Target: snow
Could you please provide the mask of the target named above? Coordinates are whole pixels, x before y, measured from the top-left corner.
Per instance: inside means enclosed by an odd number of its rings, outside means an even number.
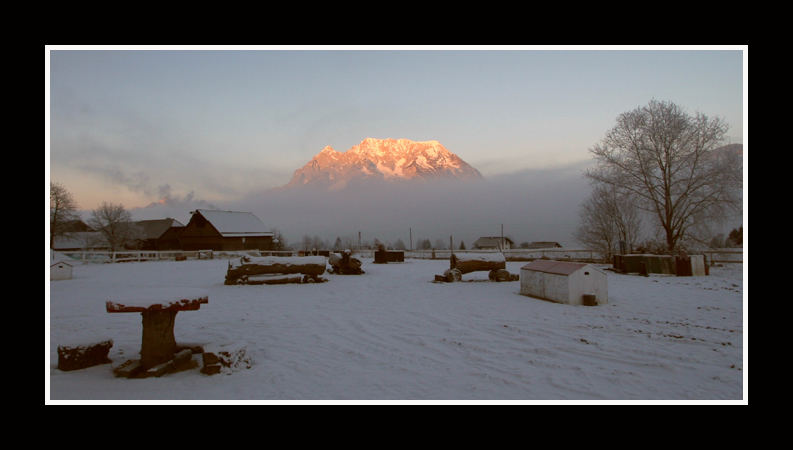
[[[232,267],[238,267],[244,264],[249,264],[268,265],[279,264],[284,266],[299,265],[304,265],[308,264],[313,265],[327,265],[327,257],[314,255],[315,256],[264,256],[262,257],[246,256],[239,259],[232,259],[230,262]]]
[[[691,277],[623,275],[608,271],[609,304],[591,307],[564,305],[519,295],[520,282],[487,282],[487,272],[474,272],[459,283],[432,283],[434,275],[448,268],[448,260],[408,260],[397,264],[373,264],[372,258],[361,258],[365,275],[327,275],[329,282],[313,284],[255,285],[223,285],[228,259],[74,265],[73,279],[50,283],[45,314],[48,326],[45,344],[45,397],[49,403],[102,402],[255,402],[259,403],[320,402],[538,402],[685,401],[745,403],[747,386],[742,263],[713,267],[709,276]],[[108,314],[104,303],[115,293],[177,287],[207,290],[210,301],[199,310],[180,312],[175,319],[175,340],[245,354],[246,362],[233,370],[210,376],[193,369],[156,378],[130,379],[113,377],[112,368],[139,356],[142,322],[137,314]],[[66,342],[101,340],[112,339],[111,363],[68,372],[57,370],[57,346]],[[509,272],[518,273],[525,262],[506,262]]]

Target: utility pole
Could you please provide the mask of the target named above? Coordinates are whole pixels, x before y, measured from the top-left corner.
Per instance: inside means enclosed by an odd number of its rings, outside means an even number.
[[[503,252],[504,248],[504,239],[503,224],[501,224],[501,249]]]
[[[412,228],[413,227],[409,228],[410,238],[410,247],[409,247],[412,252],[413,248],[412,233]]]
[[[361,248],[361,233],[359,230],[358,235],[358,249],[360,252]]]

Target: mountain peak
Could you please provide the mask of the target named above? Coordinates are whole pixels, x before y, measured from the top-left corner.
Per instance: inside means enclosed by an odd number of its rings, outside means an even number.
[[[397,180],[464,179],[477,179],[482,178],[481,174],[458,156],[448,150],[438,140],[416,141],[408,139],[381,139],[368,137],[345,152],[338,152],[329,145],[324,148],[305,165],[296,171],[287,186],[318,185],[340,190],[354,179],[393,181]]]

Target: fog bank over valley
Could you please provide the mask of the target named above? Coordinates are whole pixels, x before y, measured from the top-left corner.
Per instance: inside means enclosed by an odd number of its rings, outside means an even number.
[[[518,244],[525,241],[556,241],[565,246],[576,246],[572,234],[578,224],[578,207],[589,193],[589,185],[583,174],[590,161],[549,169],[527,170],[470,181],[457,180],[384,182],[353,180],[343,189],[332,191],[313,186],[298,188],[264,190],[253,192],[237,201],[219,203],[200,200],[191,193],[183,198],[172,195],[147,207],[130,209],[135,220],[172,217],[186,224],[190,217],[189,211],[199,208],[249,211],[260,217],[265,224],[280,231],[290,245],[298,246],[305,235],[320,237],[331,245],[339,237],[357,242],[359,230],[363,242],[373,242],[375,238],[393,245],[399,238],[409,247],[411,227],[414,247],[420,239],[441,240],[447,245],[451,234],[457,248],[462,240],[468,249],[480,236],[498,236],[504,224],[504,234]]]

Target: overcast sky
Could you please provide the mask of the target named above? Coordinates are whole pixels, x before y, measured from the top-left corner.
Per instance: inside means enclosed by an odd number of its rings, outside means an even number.
[[[504,180],[522,173],[565,173],[577,178],[591,157],[588,151],[614,125],[617,115],[656,100],[673,101],[688,111],[722,117],[729,125],[730,142],[741,143],[744,131],[744,55],[740,48],[668,50],[572,50],[494,50],[490,48],[427,50],[312,50],[308,49],[208,50],[84,50],[79,47],[49,48],[49,112],[50,128],[47,175],[70,190],[81,209],[92,209],[105,200],[139,211],[157,201],[184,209],[199,207],[247,208],[271,224],[254,195],[287,183],[295,170],[307,162],[327,144],[343,152],[367,137],[438,141],[480,171],[489,180]],[[582,195],[570,195],[568,201],[575,203]],[[586,185],[570,178],[570,185]],[[190,218],[186,210],[178,219]]]

